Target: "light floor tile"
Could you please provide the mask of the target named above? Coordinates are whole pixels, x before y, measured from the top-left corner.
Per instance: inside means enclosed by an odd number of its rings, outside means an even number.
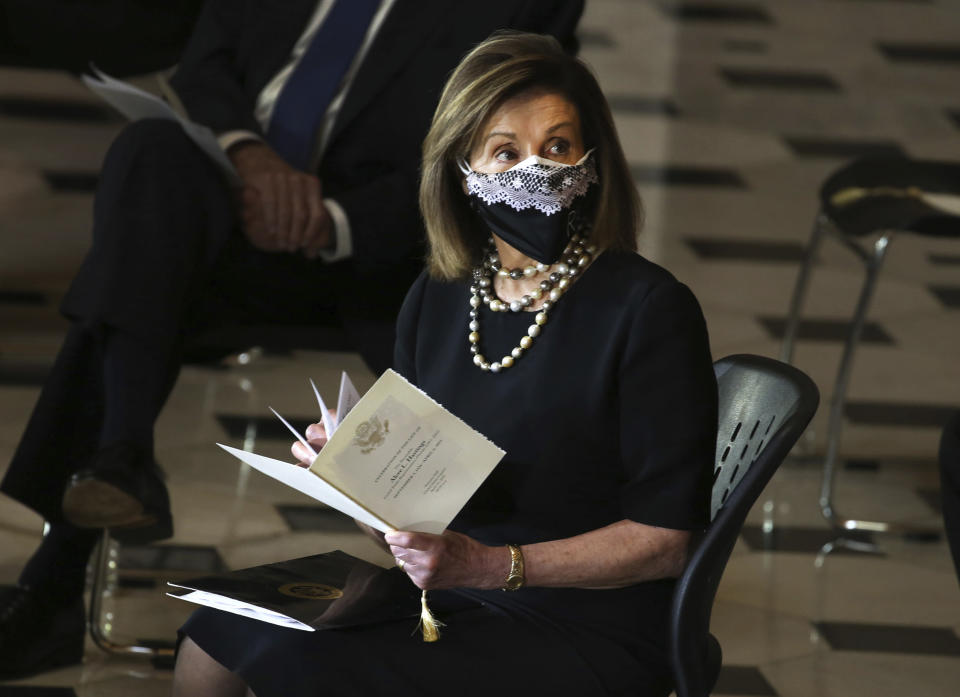
[[[772,553],[757,553],[733,558],[725,571],[718,594],[720,599],[754,606],[761,609],[799,618],[952,626],[960,619],[960,597],[953,574],[920,568],[898,561],[870,556],[832,555],[818,568],[812,555]]]
[[[762,666],[762,671],[781,697],[860,697],[864,695],[879,697],[899,697],[903,695],[924,695],[928,697],[951,697],[956,694],[956,686],[960,680],[960,660],[953,658],[821,651],[808,656]]]

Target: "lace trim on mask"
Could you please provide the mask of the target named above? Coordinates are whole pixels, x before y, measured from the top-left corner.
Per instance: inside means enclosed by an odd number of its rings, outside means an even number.
[[[518,211],[533,208],[549,216],[569,207],[574,199],[586,193],[591,184],[597,183],[598,179],[593,157],[589,157],[583,164],[566,166],[548,165],[535,162],[523,167],[496,173],[479,173],[471,170],[466,177],[468,193],[477,197],[488,204],[503,203]]]

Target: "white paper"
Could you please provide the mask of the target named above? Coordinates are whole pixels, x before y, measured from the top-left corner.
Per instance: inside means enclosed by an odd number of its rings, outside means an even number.
[[[337,426],[337,422],[332,417],[314,381],[311,378],[310,383],[318,403],[320,409],[322,422],[328,439],[331,438]]]
[[[337,428],[353,408],[360,401],[360,396],[354,385],[345,371],[343,371],[341,377],[337,408],[336,422],[333,428]]]
[[[382,532],[386,532],[394,528],[390,525],[308,470],[300,466],[231,447],[218,443],[221,448],[257,470],[285,484]]]
[[[355,491],[364,505],[398,529],[441,534],[506,453],[393,371],[388,369],[343,420],[335,436],[325,445],[309,469],[341,491]]]
[[[196,123],[179,115],[163,100],[130,84],[111,77],[93,66],[95,77],[86,75],[80,76],[85,85],[130,120],[153,118],[171,120],[179,123],[187,135],[225,174],[232,185],[241,186],[242,182],[235,168],[220,146],[216,137],[208,127]]]
[[[193,591],[183,595],[172,593],[165,594],[171,597],[206,606],[280,626],[306,631],[316,631],[312,627],[282,614],[225,596],[204,591],[198,591],[171,582],[167,584],[171,586]]]
[[[396,529],[441,534],[503,457],[503,451],[392,370],[388,370],[359,401],[354,403],[308,469],[219,444],[222,448],[256,469],[382,532]],[[323,409],[323,401],[313,384],[318,401]]]
[[[315,458],[317,454],[310,445],[304,436],[299,433],[290,423],[275,410],[271,407],[268,407],[273,414],[280,420],[291,433],[304,447]]]

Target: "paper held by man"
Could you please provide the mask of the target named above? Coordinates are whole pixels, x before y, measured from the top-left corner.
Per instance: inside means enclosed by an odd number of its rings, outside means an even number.
[[[336,418],[330,415],[317,391],[316,394],[329,439],[314,459],[309,469],[220,444],[218,445],[252,467],[380,531],[403,530],[441,534],[506,453],[392,370],[389,370],[351,407],[349,380],[344,376]],[[291,429],[305,444],[305,438]]]
[[[123,81],[113,78],[91,65],[92,75],[82,75],[81,79],[85,85],[124,116],[132,121],[143,119],[160,119],[174,121],[180,124],[186,134],[217,166],[224,174],[231,185],[236,186],[242,185],[239,175],[233,165],[220,146],[216,136],[208,127],[197,123],[180,114],[166,102],[158,97]]]

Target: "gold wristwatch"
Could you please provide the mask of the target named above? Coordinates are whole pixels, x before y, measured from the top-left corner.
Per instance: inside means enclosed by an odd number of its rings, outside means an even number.
[[[511,555],[511,567],[502,590],[507,591],[514,591],[520,589],[525,584],[524,565],[523,555],[520,546],[508,543],[507,547]]]

